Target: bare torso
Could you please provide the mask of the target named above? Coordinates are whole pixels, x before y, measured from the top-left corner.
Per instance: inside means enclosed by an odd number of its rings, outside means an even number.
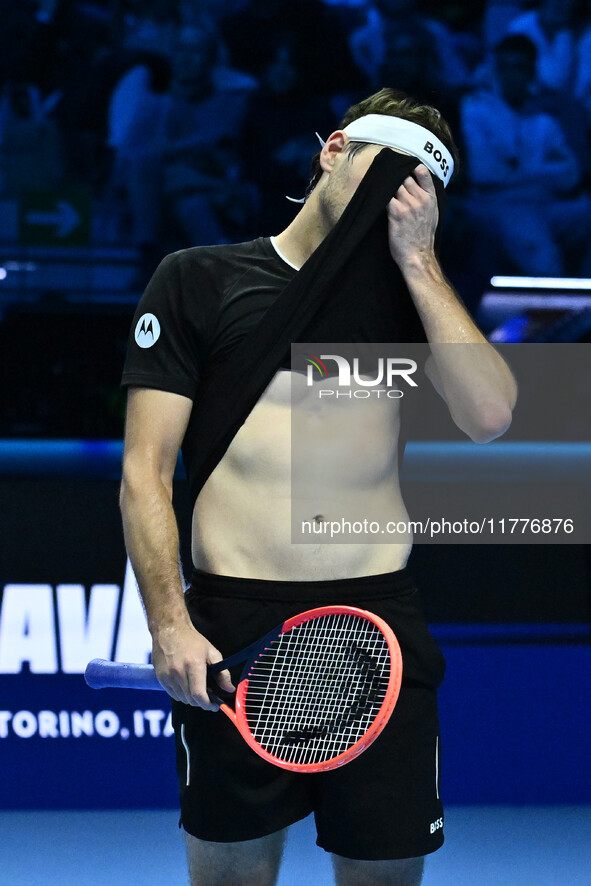
[[[365,519],[384,527],[388,521],[403,522],[409,519],[399,489],[398,464],[399,400],[376,396],[366,399],[318,398],[319,382],[308,388],[302,374],[278,371],[200,493],[194,509],[192,543],[194,564],[205,571],[238,577],[274,580],[321,580],[378,574],[403,568],[411,551],[412,537],[408,534],[359,533],[352,544],[318,531],[310,535],[310,543],[292,543],[292,527],[297,531],[303,522],[318,529],[332,521],[359,522]],[[325,380],[320,387],[329,389],[335,385]]]

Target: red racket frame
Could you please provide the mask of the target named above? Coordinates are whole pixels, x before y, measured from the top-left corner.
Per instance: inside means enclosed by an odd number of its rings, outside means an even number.
[[[389,682],[383,702],[373,722],[366,733],[352,746],[336,757],[319,763],[291,763],[280,759],[263,748],[253,736],[248,725],[245,709],[245,702],[248,689],[248,678],[241,679],[238,685],[235,698],[235,710],[225,703],[220,704],[220,708],[232,721],[248,745],[261,757],[276,766],[295,772],[312,773],[332,770],[348,763],[367,749],[376,739],[384,729],[395,707],[400,690],[402,678],[402,657],[400,647],[393,631],[384,620],[372,613],[352,606],[336,605],[316,608],[299,614],[285,621],[280,633],[286,633],[291,629],[316,617],[324,615],[355,615],[373,623],[379,628],[385,637],[389,649],[391,662]],[[256,660],[256,656],[245,669],[246,673]],[[260,649],[258,655],[264,650]]]

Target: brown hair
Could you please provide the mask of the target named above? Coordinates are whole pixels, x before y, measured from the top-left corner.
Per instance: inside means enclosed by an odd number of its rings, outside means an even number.
[[[347,109],[337,128],[342,129],[355,120],[369,114],[382,114],[401,118],[422,126],[434,133],[448,149],[453,157],[456,170],[459,164],[459,155],[449,126],[435,107],[422,104],[402,91],[384,87],[374,94]],[[311,158],[311,178],[305,193],[307,198],[310,194],[323,174],[320,164],[320,151]],[[368,146],[366,143],[351,141],[347,147],[350,160],[359,151]]]

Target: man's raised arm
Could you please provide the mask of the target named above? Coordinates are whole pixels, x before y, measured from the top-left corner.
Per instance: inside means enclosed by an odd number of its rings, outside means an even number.
[[[432,351],[426,365],[427,375],[446,402],[455,423],[476,442],[487,442],[503,434],[509,426],[517,394],[517,387],[512,374],[504,360],[487,341],[473,321],[442,272],[434,252],[434,236],[438,218],[437,197],[431,176],[425,165],[419,165],[401,187],[388,206],[390,252],[401,271],[423,324]]]

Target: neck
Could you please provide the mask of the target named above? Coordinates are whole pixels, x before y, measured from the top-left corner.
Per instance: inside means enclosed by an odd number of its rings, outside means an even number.
[[[329,233],[331,226],[320,211],[319,205],[318,194],[315,190],[289,225],[279,234],[274,237],[278,247],[288,260],[298,267],[302,266]]]

